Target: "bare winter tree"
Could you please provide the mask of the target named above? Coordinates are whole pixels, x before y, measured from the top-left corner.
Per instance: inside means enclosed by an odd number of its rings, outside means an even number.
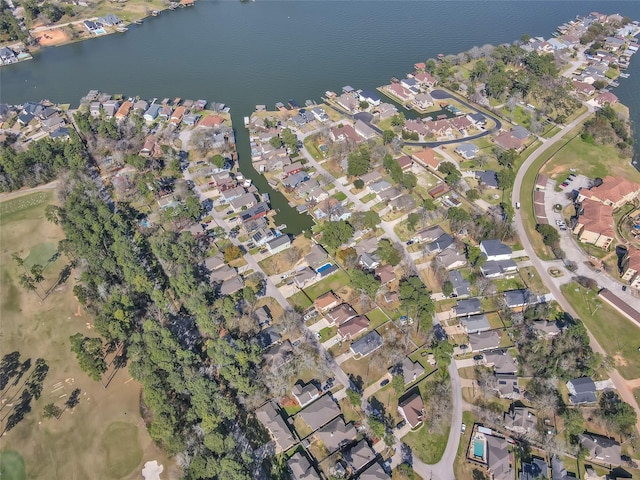
[[[292,246],[291,247],[286,250],[285,249],[284,255],[287,260],[291,265],[295,265],[296,262],[301,259],[302,253],[302,252],[298,247]]]

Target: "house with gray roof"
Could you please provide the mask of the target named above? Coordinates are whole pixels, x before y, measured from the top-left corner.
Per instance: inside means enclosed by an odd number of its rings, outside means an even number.
[[[540,478],[548,478],[548,470],[549,468],[547,462],[541,458],[533,457],[531,463],[522,463],[522,471],[520,474],[519,480],[536,480]]]
[[[574,474],[569,474],[563,463],[562,459],[557,456],[553,456],[551,460],[551,480],[575,480],[576,478]]]
[[[393,186],[390,183],[385,180],[380,180],[367,186],[371,193],[373,193],[377,195],[388,189],[389,189]]]
[[[317,275],[315,271],[308,267],[305,267],[304,269],[296,273],[293,279],[298,286],[302,287],[308,283],[316,279]]]
[[[266,245],[269,252],[271,255],[278,253],[287,249],[291,246],[291,241],[289,235],[282,235],[266,242]]]
[[[454,243],[454,240],[452,236],[446,233],[444,233],[434,241],[428,244],[426,248],[429,253],[439,253],[446,249]]]
[[[210,272],[209,279],[211,283],[220,283],[235,277],[238,275],[236,270],[228,265],[226,264],[222,264],[224,265]]]
[[[494,480],[513,480],[514,472],[510,461],[510,457],[508,449],[508,444],[506,439],[494,436],[486,436],[486,446],[487,450],[486,454],[487,458],[487,466],[492,475]]]
[[[481,301],[477,298],[469,298],[467,299],[458,300],[455,307],[456,315],[457,317],[478,314],[482,312]]]
[[[567,386],[569,393],[569,399],[572,404],[577,405],[592,403],[596,403],[596,386],[594,381],[589,377],[581,377],[579,378],[573,379],[567,382]]]
[[[535,432],[537,429],[538,423],[536,415],[528,408],[526,407],[512,405],[509,411],[504,414],[504,422],[505,428],[516,433],[523,435]]]
[[[345,423],[344,419],[340,416],[316,431],[315,435],[325,446],[330,453],[332,453],[350,442],[355,438],[356,438],[357,432],[354,426],[353,422]]]
[[[417,361],[412,361],[409,357],[405,357],[402,362],[402,373],[405,386],[415,381],[422,376],[425,372],[424,367]]]
[[[315,468],[311,464],[305,453],[298,451],[287,460],[287,465],[290,471],[293,480],[322,480]]]
[[[498,184],[497,175],[496,171],[492,170],[487,170],[485,171],[476,171],[475,176],[479,183],[485,187],[494,189],[498,189]]]
[[[541,302],[540,298],[527,289],[518,289],[504,292],[505,300],[508,307],[514,309],[536,304]]]
[[[499,240],[495,239],[491,240],[485,240],[480,243],[480,248],[481,252],[485,255],[488,261],[494,261],[507,260],[512,258],[512,249],[508,246],[504,244]]]
[[[248,208],[253,207],[256,203],[256,199],[254,193],[245,193],[240,196],[233,199],[229,202],[231,207],[235,212],[240,211],[244,207]]]
[[[325,315],[325,319],[329,322],[330,325],[340,325],[351,319],[357,316],[357,312],[349,305],[345,303],[343,303],[329,312]]]
[[[300,411],[298,415],[311,429],[311,431],[315,431],[339,415],[341,412],[339,407],[333,398],[330,394],[326,394],[321,397]]]
[[[232,278],[223,281],[219,289],[219,293],[224,296],[231,295],[241,290],[244,286],[244,282],[242,277],[238,275]]]
[[[473,159],[477,156],[479,152],[479,148],[475,144],[468,142],[460,144],[456,147],[455,152],[457,153],[467,160]]]
[[[374,270],[380,265],[380,261],[379,257],[375,254],[365,253],[360,256],[359,263],[361,266],[369,270]]]
[[[497,375],[503,375],[507,374],[512,375],[517,373],[518,369],[516,361],[507,350],[503,349],[486,352],[484,355],[486,366],[493,366],[494,372]]]
[[[278,330],[274,327],[269,327],[263,330],[262,330],[256,335],[256,339],[259,346],[263,349],[265,349],[279,342],[282,338]]]
[[[364,122],[359,119],[355,122],[354,128],[357,134],[361,136],[363,139],[367,140],[375,138],[377,135],[376,131]]]
[[[319,397],[320,393],[316,385],[312,382],[307,383],[306,385],[301,382],[303,381],[299,381],[293,386],[292,393],[300,405],[303,408],[315,400]]]
[[[432,242],[441,237],[445,232],[439,225],[435,225],[419,232],[414,235],[413,240],[417,242]]]
[[[441,264],[446,270],[451,270],[463,267],[467,264],[467,260],[465,255],[457,249],[455,245],[452,245],[442,251],[438,254],[436,258],[437,262]]]
[[[586,433],[584,434],[579,434],[578,439],[580,444],[589,451],[588,458],[591,460],[605,465],[618,466],[622,463],[621,456],[621,444],[614,439],[603,436],[590,433]]]
[[[256,410],[256,417],[269,432],[276,445],[276,452],[278,453],[287,450],[295,444],[296,440],[276,407],[272,402],[269,402]]]
[[[382,180],[382,175],[379,171],[375,170],[372,171],[364,174],[359,178],[363,181],[365,185],[369,185],[375,182]]]
[[[548,337],[552,337],[557,335],[562,332],[563,325],[557,321],[537,320],[532,323],[531,327],[538,332],[539,335]]]
[[[486,315],[482,314],[477,314],[466,316],[461,318],[461,323],[465,329],[466,333],[470,334],[487,331],[491,329],[490,323]]]
[[[500,344],[500,335],[498,331],[493,330],[487,331],[469,334],[469,344],[472,352],[480,352],[497,348]]]
[[[261,306],[254,311],[253,314],[257,322],[259,327],[261,328],[267,325],[271,322],[272,318],[271,314],[267,306]]]
[[[263,357],[266,364],[270,369],[278,368],[291,360],[293,355],[293,349],[291,341],[287,340],[279,344],[273,346],[264,352]]]
[[[456,270],[452,270],[449,274],[448,278],[451,283],[453,287],[453,294],[457,297],[465,297],[469,296],[471,286],[469,281],[464,278],[460,271]]]
[[[366,470],[362,472],[358,478],[360,480],[387,480],[391,478],[385,471],[383,467],[377,462],[366,469]]]
[[[529,137],[530,133],[527,129],[519,125],[514,127],[511,131],[511,136],[520,140],[523,140]]]
[[[304,257],[308,265],[313,268],[321,265],[325,263],[328,258],[328,254],[324,248],[320,245],[314,243],[311,247],[311,252]]]
[[[497,378],[495,389],[498,394],[499,398],[505,398],[513,400],[522,398],[522,391],[519,385],[519,378],[514,375],[502,375]]]
[[[354,355],[358,355],[363,358],[379,348],[383,345],[383,340],[379,333],[375,330],[371,331],[356,341],[352,342],[350,348]]]
[[[506,260],[500,260],[496,261],[492,260],[486,262],[480,266],[480,270],[484,277],[489,278],[499,278],[504,277],[510,275],[514,275],[518,270],[517,264],[511,258]]]
[[[370,462],[375,459],[376,453],[369,445],[365,439],[361,439],[355,446],[344,452],[343,457],[350,467],[352,471],[352,475],[356,473],[366,466]]]

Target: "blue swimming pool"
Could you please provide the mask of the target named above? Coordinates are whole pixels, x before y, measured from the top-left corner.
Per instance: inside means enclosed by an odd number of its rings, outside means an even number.
[[[316,270],[318,272],[316,273],[321,273],[326,270],[330,268],[331,268],[332,264],[330,263],[326,263],[328,264],[323,265]]]
[[[479,458],[484,458],[484,440],[480,439],[475,439],[473,445],[473,453],[474,457]]]

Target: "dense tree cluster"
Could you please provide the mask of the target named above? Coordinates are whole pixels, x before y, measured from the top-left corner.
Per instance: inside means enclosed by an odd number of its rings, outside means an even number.
[[[27,37],[27,33],[22,31],[18,21],[4,0],[0,2],[0,42],[13,41],[26,41]]]
[[[615,144],[621,151],[626,152],[633,144],[633,138],[627,124],[608,103],[596,112],[595,116],[585,122],[581,138],[589,143],[608,144]]]

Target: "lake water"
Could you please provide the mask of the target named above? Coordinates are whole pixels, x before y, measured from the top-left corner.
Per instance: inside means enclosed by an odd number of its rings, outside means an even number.
[[[557,25],[595,10],[605,13],[619,13],[640,21],[640,2],[530,1],[263,1],[252,2],[200,0],[194,8],[163,12],[157,17],[150,17],[140,26],[133,25],[126,34],[115,34],[70,45],[42,50],[33,60],[0,68],[0,101],[11,103],[43,99],[74,104],[90,89],[143,97],[179,97],[223,102],[230,106],[236,127],[241,169],[263,191],[271,193],[273,207],[280,211],[276,223],[287,223],[290,232],[295,233],[312,225],[310,218],[291,210],[282,194],[274,193],[251,166],[247,132],[242,127],[242,117],[251,113],[257,103],[271,106],[294,97],[301,105],[307,98],[319,100],[326,90],[339,90],[343,85],[372,89],[410,71],[414,63],[440,54],[458,53],[476,45],[512,42],[524,34],[549,37]],[[629,79],[621,79],[615,94],[630,107],[637,139],[640,120],[640,58],[633,58]]]

